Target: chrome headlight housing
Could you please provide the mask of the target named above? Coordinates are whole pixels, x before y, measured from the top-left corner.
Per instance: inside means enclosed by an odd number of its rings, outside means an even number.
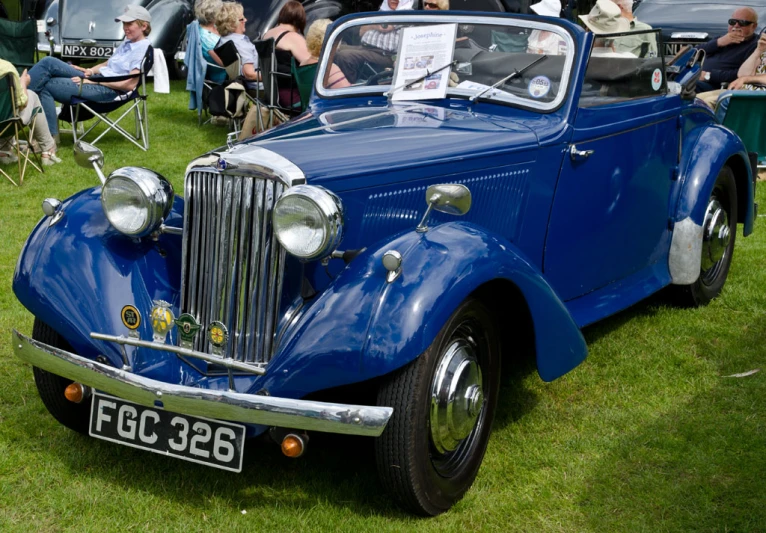
[[[343,208],[340,199],[329,191],[321,187],[302,184],[288,189],[276,202],[273,212],[273,222],[275,234],[280,243],[287,252],[303,260],[310,260],[328,256],[336,249],[342,239],[343,221]]]
[[[148,169],[137,167],[123,167],[112,172],[107,178],[102,188],[101,197],[102,208],[111,225],[120,232],[131,237],[142,237],[150,234],[158,228],[168,215],[173,203],[174,193],[172,186],[164,177]]]

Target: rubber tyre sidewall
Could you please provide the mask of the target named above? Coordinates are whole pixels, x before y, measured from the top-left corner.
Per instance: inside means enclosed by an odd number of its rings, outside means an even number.
[[[730,239],[725,254],[725,261],[712,284],[708,285],[703,283],[702,272],[696,282],[686,287],[686,304],[693,306],[702,306],[707,304],[720,294],[726,281],[733,257],[737,226],[737,201],[736,182],[732,171],[728,166],[724,166],[719,173],[712,191],[711,196],[716,195],[726,211],[729,218],[729,225]],[[721,192],[724,196],[719,193],[717,191]]]
[[[377,404],[392,406],[394,411],[385,431],[376,441],[376,456],[382,483],[403,506],[419,514],[433,516],[446,511],[465,494],[475,479],[485,454],[497,402],[500,378],[500,353],[498,340],[490,313],[477,299],[467,299],[458,307],[429,348],[418,358],[390,376],[380,389]],[[472,452],[454,477],[444,478],[438,474],[431,461],[431,444],[429,414],[432,381],[439,358],[450,341],[456,328],[467,319],[479,321],[489,345],[488,362],[481,365],[486,403],[483,424]]]
[[[59,423],[72,430],[85,435],[89,435],[89,423],[92,398],[87,398],[78,404],[71,402],[64,397],[64,389],[74,381],[67,379],[33,366],[34,378],[40,397],[48,411]],[[72,348],[56,331],[38,319],[35,318],[32,335],[33,339],[57,348],[71,352]]]

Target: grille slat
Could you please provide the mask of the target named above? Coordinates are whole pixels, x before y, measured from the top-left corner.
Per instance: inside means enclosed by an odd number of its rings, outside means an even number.
[[[212,350],[207,340],[207,327],[213,320],[221,320],[229,330],[229,342],[224,355],[239,361],[266,364],[272,356],[282,287],[284,252],[272,234],[271,217],[274,203],[285,187],[277,180],[258,177],[224,175],[213,172],[190,172],[185,183],[186,211],[184,217],[182,290],[181,311],[192,314],[203,327],[195,339],[194,349],[208,352]]]

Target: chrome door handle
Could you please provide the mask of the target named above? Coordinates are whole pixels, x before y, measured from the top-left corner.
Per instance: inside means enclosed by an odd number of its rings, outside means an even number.
[[[584,160],[591,156],[594,152],[594,150],[578,150],[575,145],[571,145],[569,150],[571,161],[579,161]]]

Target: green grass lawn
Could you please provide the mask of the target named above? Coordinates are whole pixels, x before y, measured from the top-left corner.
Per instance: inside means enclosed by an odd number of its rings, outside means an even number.
[[[33,318],[15,299],[10,288],[16,260],[29,232],[42,215],[40,204],[45,197],[63,198],[99,182],[94,172],[75,166],[71,153],[71,137],[63,136],[62,163],[43,174],[29,173],[21,189],[0,178],[0,447],[0,531],[432,531],[619,532],[766,531],[766,314],[765,233],[759,218],[754,236],[738,239],[729,280],[721,297],[704,309],[676,309],[661,294],[584,331],[591,353],[583,365],[554,383],[543,383],[530,365],[520,365],[505,373],[497,420],[482,469],[471,491],[449,513],[432,519],[414,518],[400,511],[382,490],[376,476],[371,439],[314,434],[307,455],[295,461],[283,457],[276,446],[259,441],[247,443],[243,473],[238,475],[81,436],[56,423],[42,405],[33,382],[31,368],[14,358],[10,344],[11,327],[30,334]],[[127,164],[157,169],[181,191],[184,168],[192,158],[225,142],[225,129],[211,126],[198,127],[180,83],[174,82],[171,95],[150,95],[151,148],[147,154],[111,135],[99,144],[106,154],[106,172]],[[764,370],[745,378],[725,377],[758,368]]]

